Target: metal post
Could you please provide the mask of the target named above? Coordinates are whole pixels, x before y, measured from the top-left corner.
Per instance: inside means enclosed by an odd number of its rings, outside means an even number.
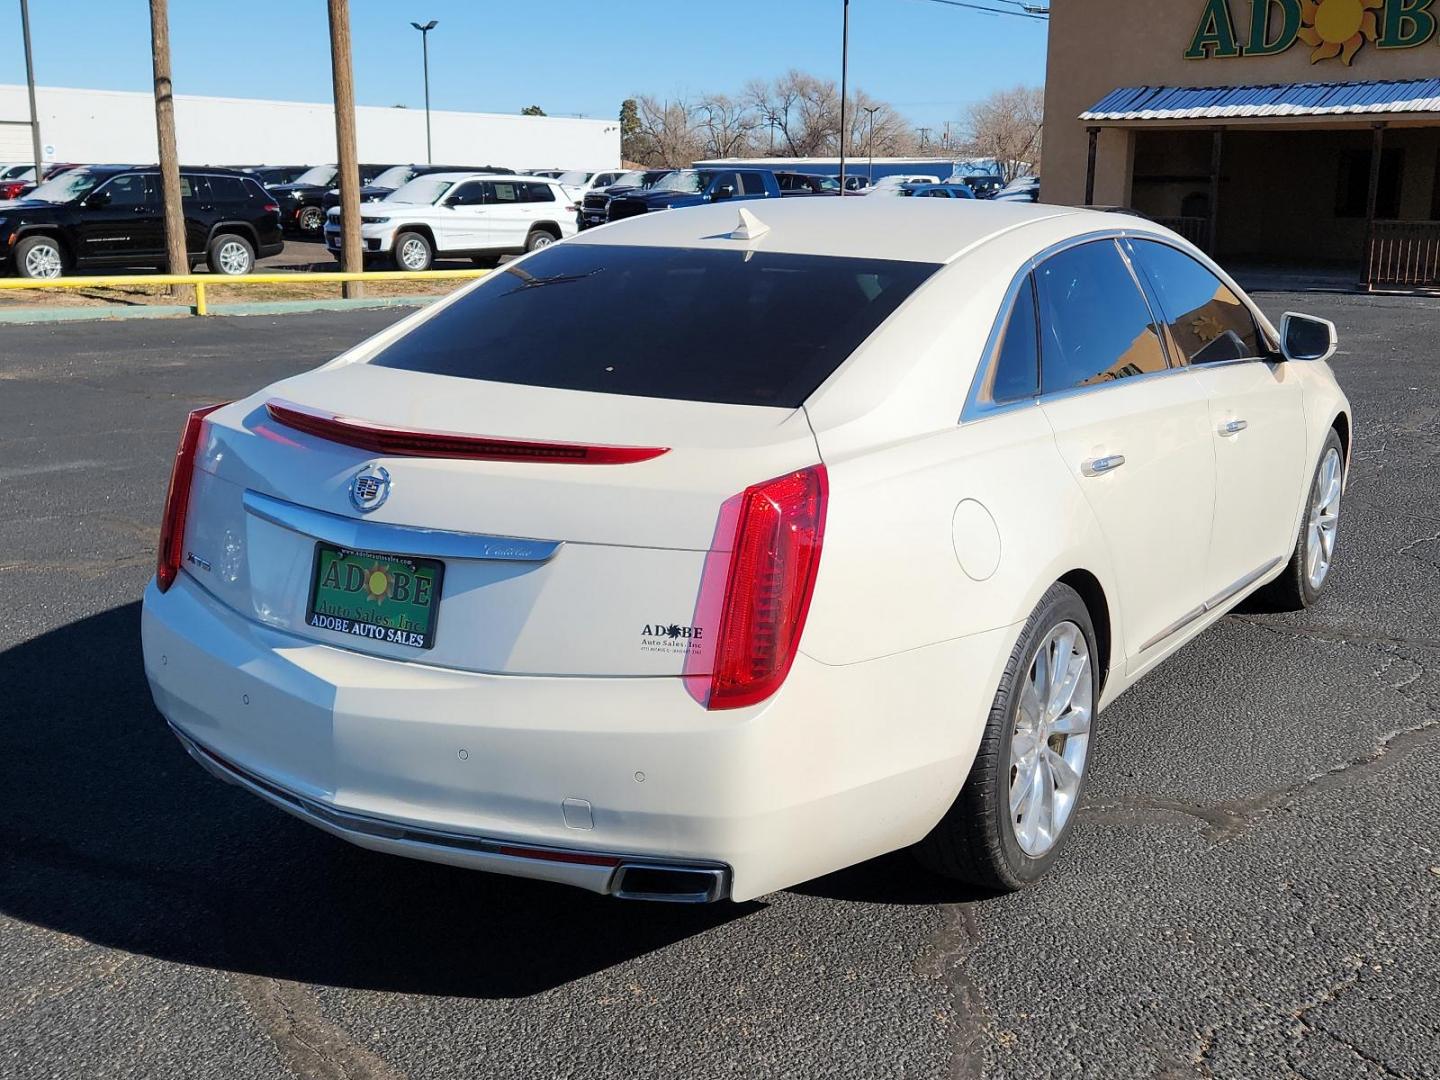
[[[1369,289],[1374,283],[1374,270],[1373,265],[1375,238],[1375,225],[1377,214],[1384,136],[1386,122],[1373,122],[1372,126],[1372,140],[1366,214],[1367,219],[1362,283]]]
[[[158,151],[163,203],[168,274],[186,274],[189,270],[184,213],[182,206],[176,137],[168,26],[168,0],[150,0],[152,43],[152,58]],[[178,295],[182,287],[171,286],[171,295]]]
[[[1218,216],[1223,154],[1223,128],[1217,127],[1212,130],[1212,142],[1210,172],[1210,214],[1207,237],[1207,253],[1214,257],[1218,250]]]
[[[328,0],[328,11],[332,60],[332,71],[341,208],[342,272],[360,272],[363,268],[360,211],[358,161],[348,0]],[[358,282],[346,282],[343,287],[344,297],[349,298],[363,296],[363,285]]]
[[[869,122],[868,141],[868,156],[869,160],[868,167],[869,182],[873,185],[873,145],[874,123],[874,114],[879,111],[879,107],[865,107],[864,110],[868,115]]]
[[[1091,126],[1086,129],[1088,134],[1088,155],[1084,201],[1086,206],[1093,205],[1097,154],[1098,135],[1100,131],[1099,127]]]
[[[848,80],[848,22],[849,0],[843,0],[842,61],[839,148],[839,182],[841,191],[845,191],[846,169],[846,100]]]
[[[43,181],[43,159],[40,128],[36,100],[36,91],[28,7],[28,0],[20,0],[20,9],[22,25],[23,47],[25,60],[29,103],[33,153],[35,165],[35,182],[37,186]]]
[[[411,26],[420,31],[422,35],[422,49],[424,81],[427,157],[427,164],[433,164],[433,157],[431,137],[430,97],[428,73],[428,33],[438,25],[438,20],[431,20],[424,24],[412,22]]]

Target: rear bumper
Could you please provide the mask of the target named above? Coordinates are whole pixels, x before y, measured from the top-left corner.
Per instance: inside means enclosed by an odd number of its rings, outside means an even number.
[[[461,672],[378,658],[304,640],[241,617],[217,602],[184,572],[166,594],[147,588],[142,621],[145,667],[157,707],[204,767],[340,838],[374,850],[629,895],[621,867],[657,865],[710,875],[704,898],[749,899],[917,841],[947,809],[969,769],[993,687],[987,672],[1009,647],[1011,634],[1002,630],[862,664],[831,668],[801,655],[780,694],[754,709],[711,713],[695,704],[678,678],[549,678]],[[556,849],[609,860],[570,862],[505,853],[503,847]],[[956,673],[968,667],[991,689],[957,694]]]

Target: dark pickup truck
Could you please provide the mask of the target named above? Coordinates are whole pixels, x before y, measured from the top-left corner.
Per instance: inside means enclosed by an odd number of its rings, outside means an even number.
[[[745,201],[781,197],[782,192],[772,171],[759,169],[684,169],[670,174],[648,189],[621,194],[611,199],[608,209],[608,220],[615,221],[653,211],[698,205],[725,200]]]

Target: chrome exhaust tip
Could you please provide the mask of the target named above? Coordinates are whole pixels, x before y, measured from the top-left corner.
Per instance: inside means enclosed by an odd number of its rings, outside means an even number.
[[[725,868],[641,863],[623,864],[616,870],[611,889],[612,894],[620,899],[692,904],[710,903],[724,898],[728,892],[728,872]]]

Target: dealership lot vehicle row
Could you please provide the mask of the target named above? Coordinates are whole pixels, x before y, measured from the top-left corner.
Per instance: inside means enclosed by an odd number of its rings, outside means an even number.
[[[15,779],[0,794],[8,829],[0,843],[0,981],[21,991],[5,1006],[0,1058],[8,1075],[178,1074],[198,1054],[236,1077],[330,1068],[374,1075],[535,1075],[582,1061],[597,1074],[672,1075],[678,1067],[720,1075],[1095,1075],[1434,1075],[1436,965],[1428,937],[1440,914],[1432,806],[1440,794],[1440,642],[1437,448],[1434,300],[1260,295],[1268,314],[1307,308],[1336,318],[1343,343],[1335,367],[1355,406],[1358,439],[1335,577],[1324,603],[1299,616],[1236,613],[1106,710],[1088,801],[1066,859],[1039,889],[994,899],[939,884],[893,855],[730,909],[636,909],[562,889],[400,861],[352,849],[198,773],[164,731],[139,672],[136,596],[151,571],[166,459],[184,411],[309,367],[396,318],[390,313],[113,326],[102,348],[87,328],[10,328],[0,361],[7,603],[0,619],[10,685],[0,737]]]

